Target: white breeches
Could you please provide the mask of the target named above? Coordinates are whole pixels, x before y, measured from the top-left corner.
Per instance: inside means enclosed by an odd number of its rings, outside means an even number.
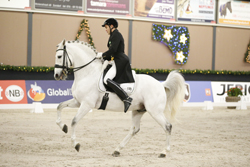
[[[115,79],[116,73],[116,66],[114,61],[110,61],[112,62],[110,63],[112,66],[108,71],[104,78],[104,83],[107,84],[107,81],[108,79],[113,80],[114,77]]]

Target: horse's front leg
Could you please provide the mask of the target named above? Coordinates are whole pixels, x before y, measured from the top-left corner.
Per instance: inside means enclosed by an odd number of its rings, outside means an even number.
[[[61,113],[62,109],[66,107],[70,107],[74,108],[75,107],[79,107],[80,105],[74,98],[63,102],[58,105],[57,110],[57,118],[56,122],[57,124],[60,128],[61,129],[66,133],[68,132],[68,128],[67,125],[62,123],[61,118]]]
[[[82,103],[77,113],[73,119],[72,122],[71,126],[72,128],[72,132],[71,139],[73,147],[79,152],[80,148],[80,144],[76,141],[75,129],[78,122],[90,111],[91,111],[91,108],[86,105],[85,105]]]

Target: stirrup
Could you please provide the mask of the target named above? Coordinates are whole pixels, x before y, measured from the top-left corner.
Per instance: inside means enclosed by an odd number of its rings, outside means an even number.
[[[130,97],[126,98],[128,99],[123,100],[124,104],[124,112],[126,113],[130,106],[133,99]]]

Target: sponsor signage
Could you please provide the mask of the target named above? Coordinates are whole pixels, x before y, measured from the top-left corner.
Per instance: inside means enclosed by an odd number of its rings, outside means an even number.
[[[0,81],[0,104],[26,104],[27,102],[26,89],[25,85],[25,81],[21,80],[15,80],[13,81]]]
[[[225,102],[225,97],[227,96],[227,92],[230,88],[237,87],[241,89],[242,89],[243,96],[241,96],[241,101],[248,102],[250,102],[250,83],[248,82],[211,82],[212,85],[213,95],[214,102]]]
[[[218,12],[218,22],[222,24],[228,24],[239,25],[250,26],[250,2],[248,1],[240,1],[230,0],[232,1],[226,0],[221,0],[219,1]]]
[[[87,0],[87,13],[98,13],[107,14],[124,15],[129,15],[130,0],[104,0]]]
[[[185,85],[186,87],[184,102],[200,102],[209,101],[213,101],[212,90],[211,86],[211,82],[209,81],[186,81]]]
[[[0,7],[9,8],[19,8],[23,9],[30,6],[30,0],[1,0],[0,3]]]
[[[203,22],[214,23],[215,23],[215,13],[216,5],[215,0],[178,0],[177,3],[177,20],[180,21]]]
[[[82,0],[35,0],[35,8],[39,9],[43,9],[58,10],[75,11],[82,11]]]
[[[165,19],[174,20],[175,6],[174,0],[153,0],[149,1],[145,0],[135,0],[134,3],[134,16],[147,17],[156,18],[160,18]]]
[[[0,104],[30,104],[34,102],[51,103],[59,103],[68,100],[72,98],[72,91],[71,89],[73,82],[72,80],[66,81],[60,81],[48,80],[44,81],[42,80],[30,80],[26,81],[22,80],[8,80],[6,81],[0,81]],[[227,92],[230,88],[235,87],[242,89],[243,95],[240,99],[245,102],[250,102],[250,82],[231,82],[197,81],[186,81],[185,86],[186,88],[185,93],[184,102],[202,102],[206,101],[217,102],[225,102],[225,97],[227,96]]]
[[[73,81],[52,81],[31,80],[27,81],[21,80],[9,80],[5,81],[0,81],[0,104],[24,104],[36,102],[49,103],[59,103],[73,98],[72,95],[71,86],[72,88]]]
[[[73,98],[72,95],[71,87],[73,83],[73,81],[38,81],[40,80],[34,81],[36,80],[32,81],[26,81],[26,87],[28,99],[28,103],[36,102],[49,103],[59,103]]]

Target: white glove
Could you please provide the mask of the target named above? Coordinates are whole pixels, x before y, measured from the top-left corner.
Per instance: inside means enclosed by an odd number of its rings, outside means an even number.
[[[101,59],[102,57],[103,52],[102,54],[102,52],[98,52],[96,56],[97,59]]]

